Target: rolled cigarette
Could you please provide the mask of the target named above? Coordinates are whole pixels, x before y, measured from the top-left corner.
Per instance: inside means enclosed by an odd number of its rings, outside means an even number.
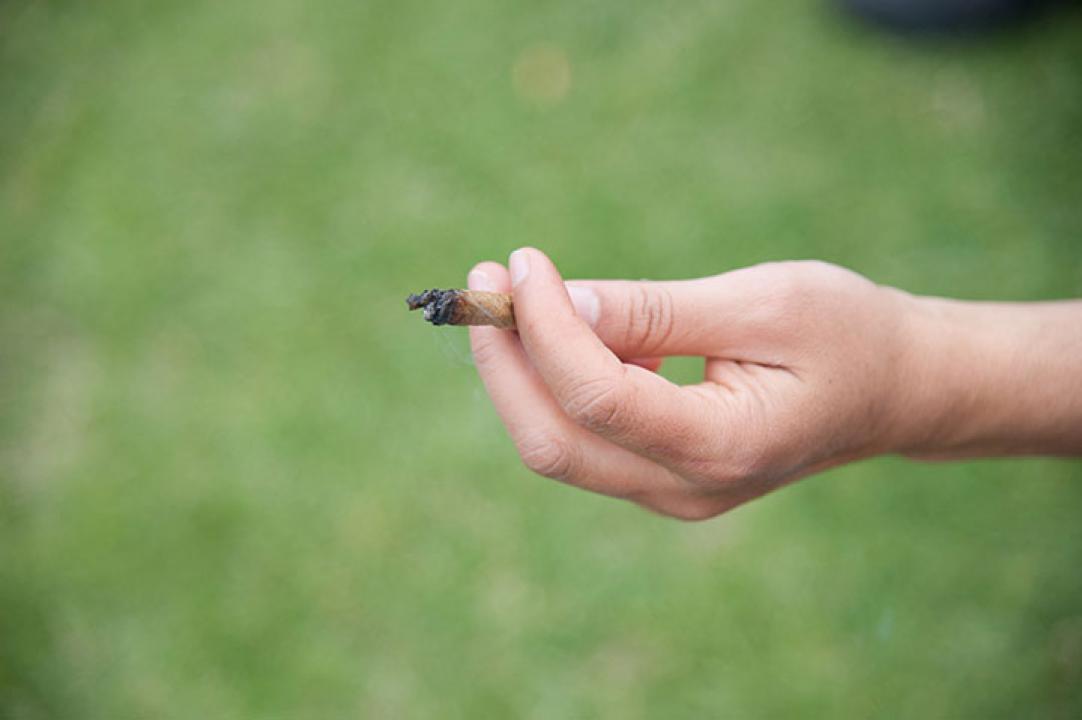
[[[505,329],[516,329],[511,295],[502,293],[457,289],[440,290],[434,289],[408,295],[406,302],[410,310],[424,309],[424,319],[435,325],[485,325]]]

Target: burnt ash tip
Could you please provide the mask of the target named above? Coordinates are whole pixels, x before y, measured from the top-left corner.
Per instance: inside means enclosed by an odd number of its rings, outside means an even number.
[[[435,294],[444,292],[439,290],[424,290],[423,292],[408,295],[405,301],[410,311],[416,310],[426,306],[432,302]]]
[[[450,290],[430,289],[418,294],[410,294],[406,300],[407,305],[410,310],[424,309],[424,319],[434,325],[445,325],[451,322],[455,306],[460,294],[455,290]]]

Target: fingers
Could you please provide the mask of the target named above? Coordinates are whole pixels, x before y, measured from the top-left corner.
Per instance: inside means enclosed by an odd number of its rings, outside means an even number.
[[[574,424],[563,412],[531,364],[515,333],[488,327],[470,327],[470,338],[478,370],[497,411],[507,428],[525,464],[537,473],[607,495],[625,498],[665,511],[688,490],[685,483],[662,467]],[[497,291],[508,291],[510,284],[506,269],[495,263],[482,263],[469,274],[470,289]]]
[[[722,404],[710,401],[709,390],[689,391],[636,365],[624,365],[576,312],[561,277],[545,255],[534,249],[526,248],[512,253],[511,265],[516,321],[525,352],[561,409],[576,423],[635,452],[655,460],[678,473],[696,476],[704,460],[724,452]],[[630,356],[657,354],[654,347]],[[662,336],[676,337],[676,330],[664,331]]]

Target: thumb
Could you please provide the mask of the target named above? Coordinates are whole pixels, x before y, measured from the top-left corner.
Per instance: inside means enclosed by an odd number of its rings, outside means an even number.
[[[717,442],[715,420],[720,413],[715,401],[704,394],[692,393],[651,372],[621,362],[575,310],[561,276],[548,258],[537,249],[521,248],[510,255],[509,262],[517,330],[527,356],[565,413],[575,422],[623,446],[662,462],[683,463],[691,448],[706,448]]]

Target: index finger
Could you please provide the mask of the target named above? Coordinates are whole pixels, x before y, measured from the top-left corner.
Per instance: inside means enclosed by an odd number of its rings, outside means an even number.
[[[703,387],[683,388],[641,367],[623,364],[575,311],[559,273],[543,252],[526,247],[513,253],[510,260],[516,321],[528,357],[565,412],[580,425],[679,472],[695,474],[700,459],[715,457],[724,450],[722,403],[717,401],[720,388]]]

